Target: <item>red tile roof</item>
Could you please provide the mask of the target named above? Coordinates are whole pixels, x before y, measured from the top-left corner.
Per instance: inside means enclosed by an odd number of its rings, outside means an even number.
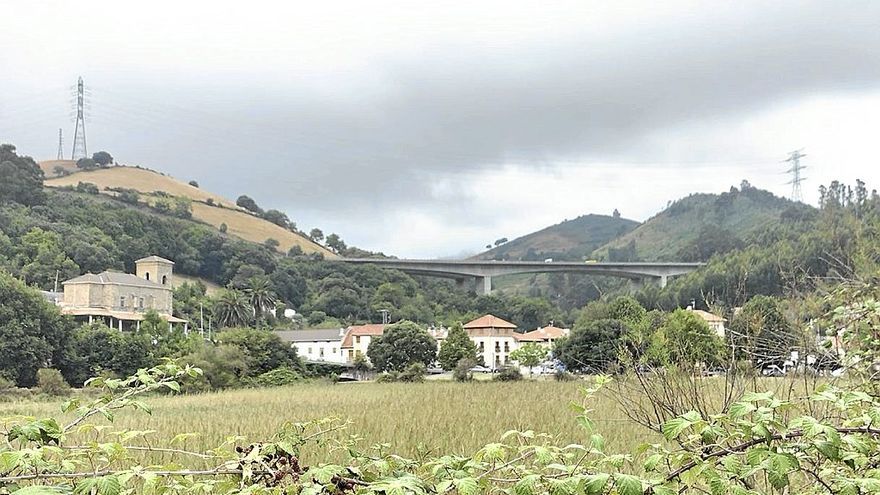
[[[349,348],[353,347],[353,336],[380,336],[384,333],[385,324],[367,324],[363,325],[350,326],[346,332],[341,347],[344,348]]]
[[[465,329],[488,328],[505,328],[516,329],[518,326],[490,314],[488,314],[467,323],[463,326]]]
[[[542,328],[541,328],[516,336],[517,340],[527,342],[538,342],[552,340],[568,335],[568,330],[552,326],[547,326]]]

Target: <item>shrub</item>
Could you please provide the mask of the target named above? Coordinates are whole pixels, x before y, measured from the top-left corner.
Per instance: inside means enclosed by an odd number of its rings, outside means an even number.
[[[100,193],[99,189],[96,184],[85,182],[78,182],[76,189],[77,192],[91,194],[96,195]]]
[[[476,361],[474,359],[466,358],[462,358],[457,363],[453,371],[453,379],[458,382],[464,382],[473,380],[473,376],[470,370],[476,365]]]
[[[499,381],[518,381],[522,379],[522,375],[519,368],[515,366],[505,366],[500,369],[499,373],[495,376],[494,380]]]
[[[414,362],[407,366],[404,370],[399,373],[398,380],[402,382],[422,382],[424,381],[427,370],[426,366],[420,362]]]
[[[562,370],[558,370],[554,375],[554,380],[557,381],[564,382],[573,381],[577,380],[577,376],[572,373]]]
[[[193,180],[192,180],[188,182],[189,185],[195,187],[195,188],[199,188],[199,184],[197,181]]]
[[[303,379],[302,375],[293,369],[286,367],[282,367],[262,374],[250,380],[249,383],[254,386],[263,387],[276,387],[290,385]]]
[[[399,373],[394,371],[389,372],[385,372],[380,374],[376,377],[375,382],[380,383],[391,383],[399,381]]]
[[[207,198],[205,202],[207,205],[212,206],[214,205],[214,199],[212,198]]]
[[[54,396],[64,395],[69,392],[70,387],[63,377],[59,370],[47,368],[42,368],[37,371],[37,387],[44,393]]]
[[[219,230],[220,232],[225,234],[227,232],[228,228],[228,227],[226,223],[221,223],[220,227],[219,225]]]

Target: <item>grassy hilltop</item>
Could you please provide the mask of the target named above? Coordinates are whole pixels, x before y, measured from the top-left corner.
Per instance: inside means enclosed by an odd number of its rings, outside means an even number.
[[[233,201],[157,172],[141,168],[122,166],[85,171],[75,171],[69,167],[68,161],[53,161],[40,163],[49,178],[54,174],[54,167],[61,166],[72,173],[69,175],[47,179],[44,184],[49,187],[60,187],[75,186],[80,182],[88,182],[96,185],[103,194],[116,195],[105,188],[118,188],[133,189],[141,193],[146,201],[151,203],[162,193],[173,196],[192,199],[192,215],[194,219],[218,228],[223,224],[227,225],[227,232],[242,239],[262,244],[268,239],[278,240],[278,250],[285,253],[294,246],[298,246],[306,253],[320,253],[327,257],[335,257],[332,252],[302,235],[298,234],[258,217],[239,207]]]

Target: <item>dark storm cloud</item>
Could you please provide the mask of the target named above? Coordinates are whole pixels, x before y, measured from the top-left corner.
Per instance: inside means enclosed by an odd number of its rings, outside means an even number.
[[[238,183],[254,189],[258,180],[263,195],[287,199],[290,206],[358,211],[388,203],[432,204],[430,178],[490,168],[506,163],[543,167],[560,160],[641,160],[657,152],[645,140],[655,131],[744,115],[811,95],[874,89],[880,81],[880,2],[776,6],[766,11],[739,12],[735,17],[696,16],[675,24],[599,37],[586,32],[563,41],[515,46],[493,45],[469,46],[465,40],[406,60],[386,61],[377,67],[379,84],[343,83],[344,98],[288,89],[279,105],[275,93],[271,103],[251,100],[238,127],[250,128],[253,139],[243,139],[236,160],[247,161],[260,156],[260,175],[251,179],[248,166],[235,173]]]

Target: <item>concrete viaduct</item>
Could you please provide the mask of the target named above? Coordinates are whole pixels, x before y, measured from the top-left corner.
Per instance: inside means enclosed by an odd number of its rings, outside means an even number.
[[[489,294],[492,288],[491,279],[496,276],[525,273],[580,273],[625,278],[629,279],[634,288],[641,287],[648,280],[657,281],[661,287],[665,287],[669,277],[685,274],[700,268],[704,263],[656,262],[595,262],[591,263],[579,262],[502,261],[468,261],[347,258],[338,261],[355,264],[369,264],[402,271],[411,274],[455,279],[457,283],[464,284],[465,279],[475,279],[478,292],[482,294]]]

